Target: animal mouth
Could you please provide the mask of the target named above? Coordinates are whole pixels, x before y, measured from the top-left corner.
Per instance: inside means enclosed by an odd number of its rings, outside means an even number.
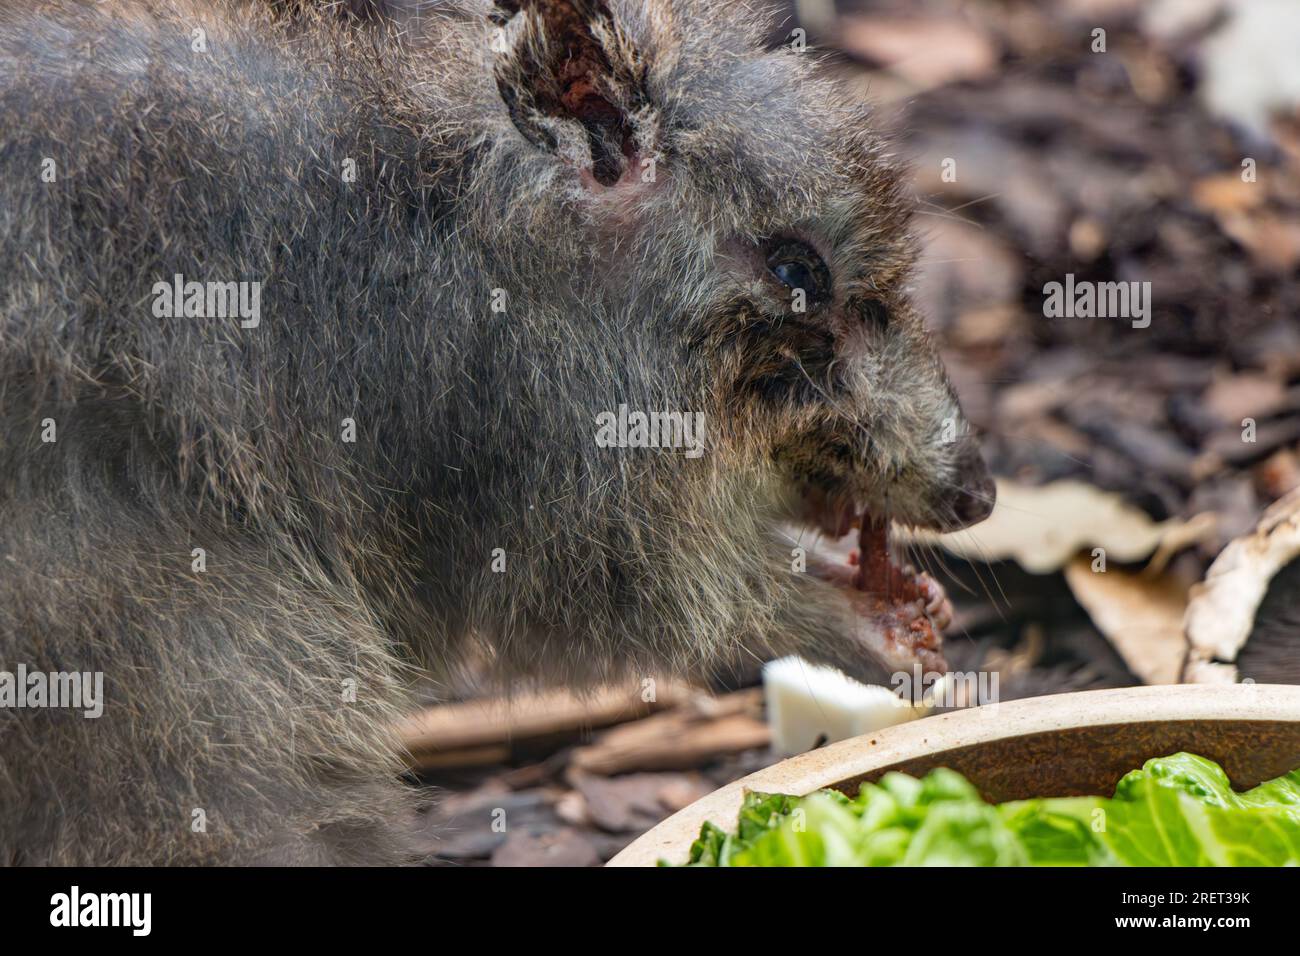
[[[841,590],[862,623],[860,634],[865,654],[888,671],[911,671],[918,663],[925,672],[946,672],[947,665],[942,652],[941,632],[952,623],[952,607],[940,583],[897,557],[891,534],[891,520],[881,511],[874,512],[850,500],[831,497],[816,489],[807,491],[802,498],[802,525],[815,536],[815,547],[808,549],[808,572]],[[806,535],[796,535],[800,541],[806,541]]]

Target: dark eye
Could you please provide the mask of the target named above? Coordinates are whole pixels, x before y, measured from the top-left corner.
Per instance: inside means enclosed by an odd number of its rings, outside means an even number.
[[[830,272],[821,257],[805,243],[792,239],[776,239],[768,245],[766,264],[773,276],[790,290],[803,290],[806,307],[811,310],[829,301],[833,292]]]

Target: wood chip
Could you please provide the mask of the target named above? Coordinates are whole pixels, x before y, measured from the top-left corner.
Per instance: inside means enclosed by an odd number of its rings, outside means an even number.
[[[1146,684],[1171,684],[1179,681],[1188,650],[1183,631],[1183,620],[1187,603],[1187,587],[1167,575],[1135,574],[1116,568],[1094,573],[1092,559],[1080,556],[1065,567],[1065,576],[1072,592],[1098,628],[1113,645],[1131,671]]]
[[[1300,557],[1300,491],[1291,493],[1268,509],[1254,531],[1230,543],[1209,568],[1204,581],[1193,586],[1185,620],[1185,630],[1191,649],[1186,679],[1200,681],[1213,671],[1203,665],[1218,663],[1220,669],[1233,663],[1252,632],[1256,612],[1268,589],[1269,583],[1279,570]]]
[[[847,16],[841,22],[840,46],[882,65],[921,89],[927,89],[957,81],[982,78],[991,74],[998,62],[999,54],[997,45],[989,35],[974,25],[954,17],[921,17]]]
[[[538,835],[527,831],[510,832],[505,841],[491,854],[492,865],[498,867],[592,867],[601,865],[600,856],[592,843],[575,830],[566,829]]]
[[[660,681],[654,701],[643,701],[639,684],[606,687],[582,696],[559,690],[433,706],[404,720],[397,729],[413,765],[423,768],[478,765],[505,760],[519,743],[532,739],[566,735],[575,736],[591,730],[646,716],[686,699],[692,693],[682,685]]]
[[[717,698],[724,704],[709,716],[681,708],[606,731],[591,744],[574,750],[570,766],[589,773],[609,775],[634,771],[688,769],[698,767],[718,757],[769,745],[770,731],[766,722],[754,713],[762,691],[755,689]]]

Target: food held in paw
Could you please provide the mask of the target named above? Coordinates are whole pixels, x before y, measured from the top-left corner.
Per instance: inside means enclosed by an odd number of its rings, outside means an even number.
[[[862,593],[867,612],[880,622],[890,659],[900,659],[909,655],[927,667],[937,670],[947,669],[941,651],[940,630],[951,622],[951,606],[939,583],[909,566],[900,566],[894,562],[890,553],[888,523],[883,521],[874,521],[864,514],[859,533],[857,572],[853,577],[853,587]]]

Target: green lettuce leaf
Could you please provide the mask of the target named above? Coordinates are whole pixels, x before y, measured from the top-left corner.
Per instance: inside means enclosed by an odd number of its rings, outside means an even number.
[[[688,866],[1261,866],[1300,865],[1300,769],[1241,793],[1234,792],[1225,773],[1214,761],[1184,753],[1150,760],[1121,779],[1113,797],[1066,797],[988,804],[962,775],[941,767],[918,779],[899,773],[886,774],[878,783],[863,783],[856,798],[825,790],[803,798],[761,793],[746,793],[734,833],[707,822],[692,847]]]
[[[1136,866],[1274,866],[1300,862],[1300,774],[1293,772],[1242,793],[1234,792],[1225,772],[1214,762],[1192,754],[1183,753],[1147,761],[1141,769],[1130,772],[1118,783],[1114,800],[1100,802],[1100,827],[1094,827],[1101,842],[1121,864]],[[1057,801],[1044,801],[1050,809]]]

